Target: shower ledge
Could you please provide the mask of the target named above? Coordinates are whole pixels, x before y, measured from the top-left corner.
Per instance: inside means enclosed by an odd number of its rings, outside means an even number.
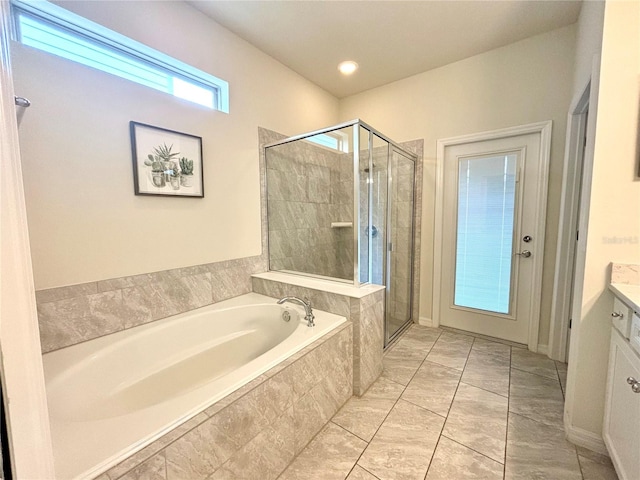
[[[304,276],[279,272],[265,272],[251,275],[255,278],[264,279],[308,288],[346,296],[354,298],[361,298],[386,288],[381,285],[374,285],[368,284],[357,287],[353,285],[326,280],[306,277]]]

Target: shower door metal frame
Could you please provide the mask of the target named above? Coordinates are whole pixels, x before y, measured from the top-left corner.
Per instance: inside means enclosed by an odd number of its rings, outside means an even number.
[[[391,139],[366,123],[359,119],[355,119],[343,123],[290,137],[263,145],[265,163],[264,168],[266,181],[267,159],[267,149],[315,136],[346,128],[353,127],[353,156],[354,218],[353,226],[354,263],[353,268],[354,276],[353,281],[304,272],[286,271],[289,273],[307,277],[324,279],[346,284],[352,284],[357,287],[370,283],[372,268],[372,244],[370,235],[367,240],[369,244],[368,261],[369,279],[365,282],[360,282],[360,211],[360,148],[359,127],[362,127],[369,132],[369,174],[371,179],[373,164],[372,148],[373,134],[389,143],[389,151],[393,148],[414,162],[414,173],[416,159],[415,155],[401,148]],[[369,208],[368,223],[372,226],[372,214],[371,209],[373,192],[371,183],[369,183]],[[384,267],[388,271],[386,262],[388,245],[387,239],[387,246],[383,248],[384,256]],[[387,271],[383,272],[387,291],[390,287]],[[267,212],[268,216],[268,182],[265,189]],[[269,235],[267,230],[267,247],[269,244]],[[415,192],[415,181],[412,190],[412,196]],[[388,170],[391,163],[388,155]],[[413,289],[413,268],[411,280]],[[389,188],[386,195],[389,201]],[[412,236],[412,253],[413,251],[413,234]],[[385,217],[385,224],[389,219]],[[412,220],[412,233],[414,228]],[[385,330],[387,321],[385,317]],[[271,263],[269,258],[269,269]]]
[[[415,243],[415,195],[416,185],[415,178],[417,157],[413,154],[407,152],[398,146],[393,142],[389,142],[388,148],[387,165],[387,207],[385,223],[386,229],[386,241],[387,245],[384,249],[384,260],[385,270],[384,274],[385,282],[385,311],[384,334],[384,347],[385,349],[413,323],[413,316],[414,282],[415,274],[413,266],[413,259]],[[393,215],[393,206],[394,200],[391,195],[393,183],[392,170],[392,160],[394,152],[397,152],[413,163],[413,180],[411,186],[411,218],[410,247],[409,251],[410,255],[409,263],[410,275],[410,286],[408,298],[409,313],[408,318],[400,328],[390,335],[389,328],[389,323],[391,316],[391,290],[392,286],[391,271],[392,252],[394,247],[392,239],[391,224],[391,219]]]

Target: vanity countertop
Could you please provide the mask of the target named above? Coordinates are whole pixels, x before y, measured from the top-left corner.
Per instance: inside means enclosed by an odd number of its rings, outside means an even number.
[[[640,285],[632,284],[610,283],[609,288],[615,295],[619,297],[637,313],[640,313]]]

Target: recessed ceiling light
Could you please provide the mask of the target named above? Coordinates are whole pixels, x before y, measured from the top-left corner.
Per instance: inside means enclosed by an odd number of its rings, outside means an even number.
[[[354,73],[358,68],[358,64],[356,62],[352,61],[343,61],[345,62],[341,62],[338,66],[338,70],[343,74],[346,75],[350,75]]]

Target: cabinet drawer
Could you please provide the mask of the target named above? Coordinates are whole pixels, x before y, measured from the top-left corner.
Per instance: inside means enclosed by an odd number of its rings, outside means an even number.
[[[640,359],[616,330],[611,332],[611,342],[603,434],[604,439],[620,480],[640,480],[640,431],[638,427],[640,423],[640,393],[635,393],[631,384],[631,379],[640,380]]]
[[[640,318],[637,314],[633,314],[630,331],[630,339],[629,337],[631,347],[640,355]]]
[[[614,297],[614,302],[612,316],[612,321],[613,325],[625,338],[629,339],[630,335],[631,323],[631,309],[628,307],[616,297]]]

